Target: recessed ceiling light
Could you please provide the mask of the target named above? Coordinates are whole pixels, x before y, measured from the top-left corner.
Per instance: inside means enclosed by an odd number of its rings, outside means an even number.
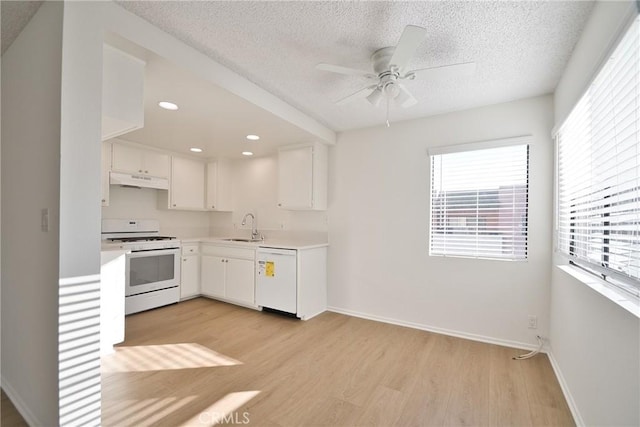
[[[243,150],[242,155],[247,156],[252,156],[253,154],[253,152],[248,151],[244,151]]]
[[[193,147],[189,149],[191,150],[189,151],[199,153],[203,151],[201,148]]]
[[[256,141],[260,139],[261,138],[257,135],[249,134],[251,135],[247,135],[246,138],[247,140]]]
[[[161,108],[169,110],[178,110],[178,106],[174,103],[166,101],[162,101],[158,103],[158,104]]]

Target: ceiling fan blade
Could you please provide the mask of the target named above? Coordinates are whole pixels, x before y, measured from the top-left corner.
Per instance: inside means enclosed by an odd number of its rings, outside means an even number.
[[[404,108],[407,108],[417,104],[417,101],[405,87],[401,84],[397,84],[399,90],[398,94],[394,99],[397,104]]]
[[[417,70],[413,70],[407,73],[408,78],[413,78],[422,80],[431,79],[457,77],[465,77],[473,75],[476,69],[476,62],[468,62],[466,63],[462,63],[422,69]],[[411,74],[415,77],[410,77]]]
[[[376,89],[377,85],[373,85],[361,89],[341,99],[340,99],[335,102],[336,105],[342,105],[351,101],[355,99],[362,98],[364,98],[367,93],[368,90]]]
[[[411,25],[407,25],[404,30],[400,38],[392,56],[389,62],[389,66],[395,66],[400,69],[403,69],[414,54],[417,48],[424,39],[427,31],[422,27]]]
[[[356,69],[335,65],[322,63],[321,63],[316,65],[316,69],[332,72],[340,74],[349,75],[364,76],[364,77],[377,79],[378,77],[374,74],[368,71]]]

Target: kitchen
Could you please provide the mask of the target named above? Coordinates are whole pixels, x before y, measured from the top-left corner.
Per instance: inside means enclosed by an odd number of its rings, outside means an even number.
[[[109,2],[46,2],[3,58],[3,83],[2,206],[2,325],[20,325],[21,335],[3,333],[3,387],[13,384],[12,399],[22,396],[32,420],[58,420],[58,416],[72,417],[72,408],[63,406],[76,378],[66,376],[73,357],[63,322],[72,317],[77,288],[87,296],[87,310],[93,309],[100,286],[100,218],[159,219],[161,235],[198,239],[202,236],[250,238],[250,225],[241,226],[247,212],[256,215],[258,232],[275,235],[279,232],[328,235],[328,313],[306,322],[276,317],[278,324],[313,325],[299,350],[314,342],[314,333],[330,334],[339,314],[376,320],[383,330],[388,323],[512,347],[534,349],[538,334],[549,338],[547,351],[555,372],[578,424],[602,424],[604,420],[637,425],[637,383],[628,372],[637,372],[638,320],[599,297],[557,267],[553,251],[553,127],[568,114],[626,16],[627,2],[596,2],[580,38],[580,30],[566,31],[566,22],[549,27],[529,18],[512,22],[528,35],[548,34],[552,40],[579,39],[568,63],[556,63],[557,88],[520,94],[510,100],[497,95],[515,80],[504,79],[486,92],[497,96],[481,105],[469,104],[467,109],[384,125],[384,110],[371,108],[359,116],[376,121],[336,133],[150,23]],[[221,153],[233,163],[234,185],[238,185],[232,212],[165,210],[164,190],[109,187],[109,206],[99,207],[102,45],[114,32],[251,101],[329,145],[328,211],[290,211],[277,209],[278,167],[276,147],[264,157],[256,144],[254,159],[238,160],[235,153]],[[527,263],[428,257],[428,192],[429,172],[427,152],[430,148],[530,134],[531,152],[529,226],[531,230]],[[243,344],[253,344],[251,360],[260,364],[259,349],[253,342],[267,326],[260,321],[272,315],[202,298],[135,315],[128,319],[147,318],[147,325],[134,325],[159,340],[151,329],[175,308],[188,303],[196,315],[209,320],[208,306],[239,320],[240,315],[226,310],[241,310],[250,323],[241,327]],[[334,116],[350,121],[350,107],[335,108],[333,101],[350,90],[345,80],[325,80],[326,93],[307,99],[308,103],[329,104]],[[203,335],[214,348],[239,346],[230,330],[185,332],[184,340]],[[549,7],[591,7],[587,4],[551,3],[493,4],[498,8],[531,8],[528,18]],[[333,363],[325,366],[347,376],[360,374],[357,363],[340,366]],[[290,46],[292,57],[309,60],[304,48],[320,37]],[[520,48],[504,59],[515,68],[528,63]],[[268,144],[267,133],[256,128],[244,130],[234,141],[247,145],[246,134],[257,134]],[[318,59],[349,65],[350,54],[337,52],[336,56]],[[369,362],[379,354],[370,340],[362,360]],[[396,41],[405,23],[399,25],[379,47]],[[86,379],[91,389],[100,391],[100,380],[93,376]],[[537,331],[528,327],[528,315],[537,315]],[[588,17],[584,12],[561,15],[567,20]],[[100,402],[88,401],[86,408],[100,412]],[[378,401],[398,395],[383,389]],[[181,159],[198,160],[185,151],[177,150]],[[477,27],[471,44],[484,41]],[[366,337],[361,336],[348,347],[356,350]],[[287,385],[272,377],[280,394]],[[351,409],[363,403],[356,395],[352,398]],[[353,4],[353,8],[378,7],[373,4]],[[300,137],[286,145],[312,141]],[[292,354],[274,347],[274,355]],[[471,347],[455,353],[460,360]],[[284,80],[296,90],[300,82]],[[427,94],[436,94],[438,88],[430,86]],[[96,373],[95,358],[87,362]],[[326,7],[320,1],[307,7]],[[501,37],[506,44],[518,39]],[[170,330],[172,317],[163,323]],[[430,6],[449,8],[444,2]],[[271,362],[268,368],[285,368]],[[605,396],[596,390],[613,390]],[[264,402],[265,393],[254,400]],[[593,351],[593,342],[603,344]]]
[[[113,288],[125,293],[127,315],[202,295],[258,309],[263,307],[307,319],[326,310],[326,263],[327,147],[306,134],[211,84],[203,81],[154,54],[130,43],[114,38],[115,44],[129,52],[105,44],[104,57],[102,172],[102,214],[103,256],[112,268],[114,250],[128,250],[120,283],[103,285],[103,292]],[[280,281],[289,276],[286,293],[265,282],[267,277],[275,279],[274,269]],[[291,221],[298,211],[309,211],[302,229]],[[238,115],[251,118],[251,130],[246,129],[246,122],[237,120]],[[317,218],[318,228],[309,230],[311,214]],[[249,160],[254,151],[261,157]],[[170,99],[170,108],[161,107]],[[249,212],[245,215],[236,205]],[[280,300],[273,295],[283,293]]]

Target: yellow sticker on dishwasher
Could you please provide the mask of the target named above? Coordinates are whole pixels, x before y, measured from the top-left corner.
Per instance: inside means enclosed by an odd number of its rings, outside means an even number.
[[[275,276],[274,271],[274,262],[272,261],[267,261],[265,264],[265,276],[268,277],[273,277]]]

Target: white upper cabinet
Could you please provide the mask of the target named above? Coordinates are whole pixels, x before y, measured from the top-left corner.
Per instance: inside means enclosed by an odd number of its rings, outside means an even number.
[[[278,152],[278,207],[291,210],[326,210],[327,204],[327,174],[328,156],[326,144],[318,143],[281,147]]]
[[[110,46],[105,44],[103,51],[102,140],[109,139],[143,127],[144,123],[144,74],[145,62]]]
[[[231,165],[230,161],[223,159],[219,159],[214,161],[210,161],[207,165],[206,170],[207,179],[206,184],[206,209],[220,211],[232,211],[231,190]]]
[[[169,209],[204,210],[205,182],[205,165],[202,161],[178,157],[172,157],[171,176],[169,194]]]
[[[169,155],[164,153],[119,143],[115,142],[112,145],[112,170],[125,173],[142,174],[156,177],[165,178],[169,178]]]

